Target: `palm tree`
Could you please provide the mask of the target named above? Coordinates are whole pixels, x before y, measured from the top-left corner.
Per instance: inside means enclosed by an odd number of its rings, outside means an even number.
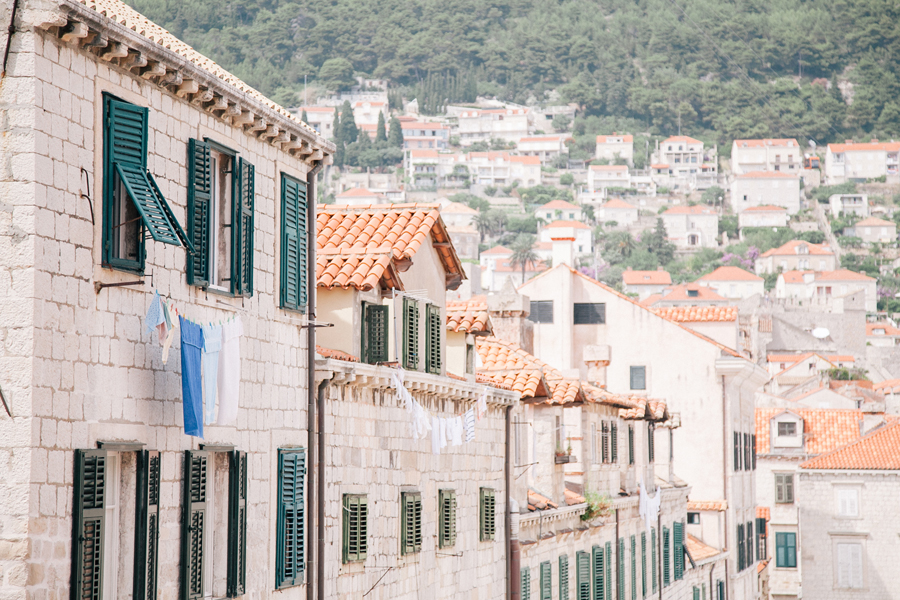
[[[525,270],[528,263],[536,263],[539,257],[534,251],[533,248],[535,241],[535,236],[530,234],[520,234],[510,248],[514,251],[510,259],[511,266],[521,266],[522,272],[522,283],[525,284]]]
[[[476,228],[480,235],[480,239],[481,243],[484,243],[485,236],[493,231],[494,227],[494,221],[489,211],[480,211],[474,218],[474,223]]]

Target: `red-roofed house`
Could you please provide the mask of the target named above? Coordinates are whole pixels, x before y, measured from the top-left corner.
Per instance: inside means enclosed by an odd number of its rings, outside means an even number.
[[[603,224],[613,221],[619,226],[627,226],[638,221],[639,217],[639,209],[635,206],[619,198],[612,198],[595,210],[595,214],[598,220]]]
[[[868,345],[884,347],[891,347],[900,345],[900,329],[888,323],[866,323],[866,341]]]
[[[800,178],[798,173],[792,173],[772,171],[753,171],[734,176],[731,187],[731,201],[733,210],[739,213],[756,206],[771,205],[784,207],[790,215],[798,213],[800,208]]]
[[[559,156],[568,154],[568,147],[565,142],[572,140],[571,134],[556,134],[554,135],[539,135],[523,137],[517,143],[516,149],[519,154],[525,156],[537,156],[542,162],[551,160]]]
[[[572,242],[572,250],[574,257],[592,254],[593,250],[592,241],[592,229],[587,225],[579,221],[567,220],[557,220],[541,227],[539,234],[539,238],[540,242],[552,242],[556,240],[571,238]]]
[[[832,216],[836,218],[845,215],[854,215],[861,218],[869,217],[869,203],[867,194],[834,194],[829,197],[829,208]]]
[[[836,260],[834,254],[826,244],[814,244],[801,240],[792,240],[777,248],[771,249],[765,252],[758,257],[755,264],[755,271],[759,275],[781,271],[804,270],[827,271],[835,269]]]
[[[729,300],[716,292],[711,288],[694,282],[667,287],[662,293],[662,297],[653,305],[657,307],[690,306],[724,306],[729,304]]]
[[[447,147],[449,143],[450,128],[446,124],[431,122],[405,121],[401,121],[401,126],[403,133],[404,149],[442,149]]]
[[[536,210],[535,216],[549,223],[553,221],[563,219],[571,221],[582,221],[582,211],[581,207],[566,201],[557,199],[547,203]]]
[[[459,112],[458,121],[460,142],[464,147],[479,141],[488,142],[494,138],[518,143],[523,138],[529,136],[529,127],[533,119],[533,114],[531,110],[525,107],[509,108],[469,109]]]
[[[704,189],[717,183],[717,158],[713,149],[709,154],[705,151],[703,142],[687,136],[673,136],[657,144],[656,150],[653,154],[651,161],[653,165],[668,165],[667,173],[657,184],[662,185],[672,184],[679,189]]]
[[[825,168],[826,182],[831,185],[852,181],[863,182],[868,179],[886,177],[888,183],[900,183],[900,157],[900,142],[891,142],[885,143],[873,140],[869,143],[838,143],[828,144],[825,160]]]
[[[605,196],[607,188],[627,188],[631,187],[631,182],[628,165],[609,165],[593,164],[588,167],[587,178],[587,187],[586,191],[588,194]]]
[[[376,205],[383,202],[383,198],[377,194],[365,188],[351,188],[336,195],[335,202],[337,205],[358,206]]]
[[[764,287],[765,279],[736,266],[721,266],[712,272],[697,279],[695,283],[712,289],[725,298],[736,299],[747,298],[756,294],[761,295],[765,293]]]
[[[388,107],[388,103],[384,101],[365,100],[359,101],[353,103],[352,108],[354,119],[358,127],[363,125],[376,127],[379,119],[379,114],[383,116],[386,126],[390,119]]]
[[[703,205],[693,206],[676,206],[665,211],[661,216],[669,239],[678,247],[698,249],[702,247],[716,247],[718,232],[718,216],[714,208]]]
[[[796,500],[802,538],[797,545],[798,570],[802,575],[802,597],[830,600],[842,598],[893,598],[900,583],[900,545],[896,542],[897,500],[900,496],[900,420],[892,419],[889,423],[873,430],[864,436],[799,464]]]
[[[633,135],[612,133],[612,135],[598,135],[596,138],[596,144],[595,157],[600,160],[606,160],[610,162],[614,162],[618,159],[625,160],[629,166],[633,166]]]
[[[771,172],[781,172],[795,175],[799,173],[802,168],[802,152],[796,139],[746,139],[733,141],[731,153],[731,166],[732,174],[737,175],[758,171]]]
[[[848,236],[860,237],[864,242],[872,243],[876,242],[885,243],[891,243],[897,241],[897,227],[894,222],[874,217],[868,217],[844,229],[843,235]]]
[[[877,308],[876,279],[863,274],[844,269],[839,269],[834,271],[819,272],[811,271],[789,271],[779,274],[775,289],[775,298],[794,298],[802,300],[809,300],[820,303],[828,303],[833,298],[842,298],[860,291],[864,292],[863,302],[866,311],[874,312]]]
[[[542,184],[540,159],[535,156],[521,156],[511,155],[507,152],[495,151],[488,152],[471,152],[465,155],[465,162],[474,184],[490,186],[506,186],[517,180],[522,185],[529,187]]]
[[[622,274],[624,293],[638,295],[639,300],[645,300],[649,295],[662,293],[666,288],[672,284],[671,275],[666,271],[661,268],[654,271],[640,271],[627,268]]]
[[[748,208],[738,214],[738,223],[740,231],[741,239],[743,239],[743,229],[749,227],[787,227],[788,219],[787,209],[779,206],[763,205]]]

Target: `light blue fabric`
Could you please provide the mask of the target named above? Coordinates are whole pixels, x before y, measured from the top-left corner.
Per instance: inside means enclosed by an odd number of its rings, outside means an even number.
[[[204,344],[202,327],[179,316],[181,332],[181,358],[182,380],[184,425],[186,434],[203,438],[203,420],[201,366],[201,354]]]
[[[222,347],[222,325],[202,325],[204,348],[202,360],[204,385],[205,413],[205,424],[212,424],[215,419],[215,402],[217,394],[217,386],[219,359],[219,353]]]
[[[154,295],[152,299],[145,318],[145,323],[148,333],[152,333],[161,323],[165,322],[165,317],[161,305],[161,300],[158,291],[154,291]]]

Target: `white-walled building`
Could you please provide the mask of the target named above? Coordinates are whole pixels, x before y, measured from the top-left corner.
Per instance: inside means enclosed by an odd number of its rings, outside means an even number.
[[[430,122],[421,122],[404,120],[400,122],[403,134],[404,149],[424,149],[439,150],[449,147],[450,127],[442,123]]]
[[[758,275],[769,273],[801,270],[830,271],[835,269],[836,259],[834,254],[826,244],[814,244],[801,240],[793,240],[777,248],[770,249],[759,256],[755,264],[755,270]]]
[[[898,183],[900,179],[900,142],[879,142],[874,140],[868,143],[832,143],[827,146],[825,161],[825,174],[827,184],[832,185],[843,183],[850,181],[860,182],[885,176],[888,183]]]
[[[510,108],[468,109],[460,112],[458,116],[458,132],[461,145],[468,146],[475,142],[488,142],[492,139],[499,139],[518,143],[521,139],[529,136],[532,117],[530,109],[523,107],[508,107]]]
[[[592,165],[588,166],[587,179],[587,189],[588,193],[605,195],[607,188],[631,188],[631,183],[628,165]]]
[[[679,248],[717,247],[718,243],[718,214],[714,208],[702,205],[693,206],[678,206],[670,208],[661,215],[668,237]]]
[[[882,347],[891,347],[900,345],[900,328],[894,326],[889,323],[877,323],[866,323],[866,341],[868,345]]]
[[[703,142],[687,136],[672,136],[657,144],[657,148],[652,157],[651,174],[657,185],[682,189],[705,189],[718,183],[718,171],[717,158],[713,149],[709,154],[705,151]]]
[[[543,220],[548,223],[558,220],[577,221],[581,221],[583,215],[581,207],[563,200],[553,200],[538,208],[535,212],[536,217]]]
[[[743,299],[755,295],[762,296],[765,292],[763,278],[738,267],[732,266],[720,266],[712,272],[702,276],[696,280],[697,284],[711,288],[723,297],[731,299]]]
[[[511,184],[515,181],[519,181],[521,185],[528,187],[542,184],[540,159],[535,156],[522,156],[512,155],[507,152],[492,152],[472,152],[465,154],[465,159],[461,162],[467,166],[473,183],[489,186],[506,186]]]
[[[802,151],[796,139],[745,139],[733,141],[731,153],[731,169],[733,175],[739,175],[755,172],[782,172],[794,175],[798,175],[802,169]]]
[[[451,202],[447,201],[441,205],[441,218],[448,227],[462,227],[473,226],[475,217],[480,213],[466,205],[458,202]]]
[[[672,284],[671,275],[660,267],[654,271],[633,270],[629,267],[622,273],[623,289],[626,294],[637,294],[639,302],[654,294],[662,294],[665,289]]]
[[[585,255],[589,255],[593,253],[592,230],[589,226],[579,221],[561,220],[557,220],[541,227],[539,233],[539,241],[544,243],[551,242],[555,239],[559,239],[564,238],[572,240],[572,249],[574,256],[579,257]]]
[[[747,208],[738,214],[738,225],[741,230],[748,227],[785,227],[788,223],[788,216],[787,209],[780,206],[764,205]]]
[[[384,201],[383,197],[365,188],[351,188],[336,195],[335,200],[336,204],[342,205],[365,206],[379,204]]]
[[[794,173],[770,171],[753,171],[736,175],[732,182],[731,189],[731,201],[734,212],[741,213],[749,208],[768,205],[783,206],[792,215],[800,211],[800,179],[798,174]]]
[[[518,141],[516,148],[517,153],[523,156],[537,156],[542,162],[549,161],[562,155],[568,155],[568,147],[565,143],[572,140],[571,134],[558,134],[556,135],[539,135],[523,137]]]
[[[864,218],[869,216],[868,194],[835,194],[829,197],[829,206],[832,216],[836,218],[842,215],[854,215]]]
[[[620,226],[627,226],[639,221],[639,209],[635,206],[619,198],[612,198],[595,210],[595,215],[600,224],[614,221]]]
[[[855,223],[851,226],[844,229],[843,235],[858,237],[868,243],[891,243],[897,241],[897,227],[894,222],[874,217],[869,217]]]
[[[385,121],[386,129],[390,118],[388,107],[388,103],[385,101],[364,100],[352,103],[352,109],[355,123],[359,126],[377,126],[380,114]]]
[[[602,160],[607,160],[613,163],[618,160],[624,160],[628,166],[633,166],[633,156],[634,152],[633,143],[633,136],[629,134],[620,134],[614,133],[611,135],[598,135],[596,138],[595,158]]]
[[[327,139],[332,139],[334,134],[333,129],[335,107],[331,106],[303,106],[295,114],[299,119],[304,111],[307,113],[307,123],[317,131],[321,135]]]
[[[865,292],[865,310],[873,312],[877,309],[876,279],[863,274],[843,269],[832,271],[821,272],[813,271],[801,271],[793,270],[780,273],[775,288],[776,298],[786,298],[807,299],[819,303],[828,303],[833,298],[840,298],[861,290]]]

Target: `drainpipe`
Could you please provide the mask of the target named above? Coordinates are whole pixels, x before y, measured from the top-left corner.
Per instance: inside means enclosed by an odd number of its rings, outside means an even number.
[[[322,506],[325,502],[317,501],[317,493],[321,493],[322,487],[317,486],[313,473],[321,474],[320,454],[316,446],[316,409],[317,397],[315,393],[316,316],[315,303],[316,282],[315,263],[316,237],[314,230],[307,240],[307,384],[308,396],[307,411],[308,453],[309,457],[308,500]],[[308,563],[307,600],[317,600],[313,589],[317,584],[321,584],[321,575],[313,576],[313,567],[323,564],[323,556],[319,548],[314,548],[312,543],[307,544]],[[315,224],[316,176],[323,166],[320,162],[307,172],[307,223]],[[316,522],[312,511],[307,512],[307,530],[311,533],[310,540],[318,538],[317,533],[322,530],[323,519]]]
[[[511,447],[511,413],[514,406],[510,405],[506,408],[505,431],[505,461],[504,470],[506,493],[506,534],[507,598],[511,600],[521,600],[520,557],[520,547],[518,538],[519,524],[519,507],[517,501],[513,498],[512,491],[511,462],[512,458]]]
[[[319,524],[317,531],[317,553],[318,557],[316,583],[317,591],[316,600],[325,600],[325,562],[324,558],[325,544],[325,490],[325,418],[324,413],[326,389],[332,380],[328,379],[321,382],[318,388],[317,425],[318,458],[317,473],[319,495],[320,501],[317,502],[317,520]]]
[[[663,541],[662,510],[661,507],[658,516],[657,530],[658,558],[658,592],[659,600],[663,600],[664,577],[663,572],[663,549],[662,545]],[[659,487],[656,494],[661,494],[663,488]]]
[[[730,411],[728,409],[725,375],[721,375],[722,393],[723,419],[723,498],[725,499],[727,508],[725,512],[725,524],[723,528],[723,547],[729,550],[729,525],[727,517],[728,511],[733,509],[729,500],[728,472],[729,456],[729,434],[728,427]],[[724,574],[723,579],[725,587],[725,597],[728,598],[729,584],[729,578],[728,559],[724,559]]]
[[[624,575],[619,573],[619,569],[618,568],[621,562],[619,542],[620,536],[620,530],[619,509],[615,508],[615,543],[616,566],[615,570],[616,574],[615,585],[617,598],[618,596],[619,580],[624,581]],[[624,590],[623,595],[624,597]]]

